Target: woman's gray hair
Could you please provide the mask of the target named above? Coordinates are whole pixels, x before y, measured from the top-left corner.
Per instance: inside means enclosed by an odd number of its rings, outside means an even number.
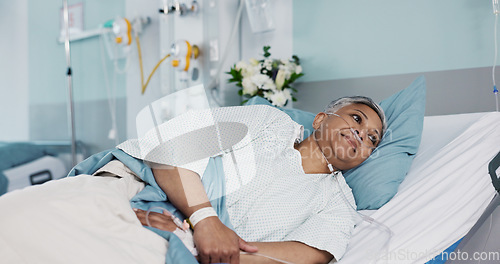
[[[386,133],[387,125],[385,115],[383,109],[376,103],[370,98],[362,96],[345,96],[347,97],[342,97],[335,100],[329,103],[326,107],[324,111],[327,114],[333,114],[345,106],[353,104],[363,104],[368,106],[376,112],[380,119],[382,123],[382,136]]]

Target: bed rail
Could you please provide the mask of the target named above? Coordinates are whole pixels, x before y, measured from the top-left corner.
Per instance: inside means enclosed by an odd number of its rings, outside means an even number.
[[[492,181],[492,183],[498,193],[500,193],[500,180],[497,174],[496,175],[496,171],[500,165],[500,151],[491,161],[488,166],[489,173],[491,177]]]

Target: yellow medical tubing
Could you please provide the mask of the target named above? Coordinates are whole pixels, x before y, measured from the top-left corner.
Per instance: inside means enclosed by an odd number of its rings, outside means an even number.
[[[144,93],[153,75],[163,61],[170,57],[170,54],[168,54],[161,59],[156,65],[150,74],[145,84],[144,83],[144,79],[143,66],[141,50],[139,38],[140,37],[136,36],[136,40],[138,51],[139,61],[141,77],[141,94],[145,94]]]
[[[132,42],[132,27],[130,21],[128,19],[124,18],[125,21],[127,25],[127,34],[128,40],[127,45],[130,45]]]

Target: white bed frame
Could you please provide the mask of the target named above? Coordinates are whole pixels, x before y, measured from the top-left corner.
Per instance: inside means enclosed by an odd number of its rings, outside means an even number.
[[[21,189],[33,185],[42,184],[50,180],[58,179],[66,176],[68,172],[68,169],[60,158],[47,155],[27,163],[2,171],[9,181],[7,191],[8,192],[18,189]]]

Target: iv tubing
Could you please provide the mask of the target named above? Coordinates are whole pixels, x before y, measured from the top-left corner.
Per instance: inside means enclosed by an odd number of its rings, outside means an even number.
[[[494,61],[492,69],[492,75],[493,83],[494,87],[496,87],[496,83],[495,72],[497,61],[498,54],[497,41],[497,30],[498,18],[498,14],[495,14],[494,34],[494,47],[495,45],[494,52]]]
[[[494,63],[492,68],[492,72],[493,86],[494,90],[493,91],[495,95],[496,106],[496,110],[497,112],[499,111],[498,96],[498,90],[496,86],[495,71],[497,63],[498,51],[497,42],[497,33],[498,17],[498,13],[495,13],[494,35]]]
[[[159,209],[163,210],[163,213],[170,217],[176,226],[180,229],[184,231],[184,227],[181,221],[166,209],[158,206],[154,206],[154,207],[148,209],[146,213],[146,222],[149,227],[153,227],[150,223],[149,218],[149,214],[155,209]]]

